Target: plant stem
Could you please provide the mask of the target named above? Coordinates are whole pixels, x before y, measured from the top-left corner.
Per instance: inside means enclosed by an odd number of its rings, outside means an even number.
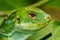
[[[38,2],[31,5],[28,7],[33,7],[34,8],[42,5],[48,2],[50,0],[42,0],[38,1]]]

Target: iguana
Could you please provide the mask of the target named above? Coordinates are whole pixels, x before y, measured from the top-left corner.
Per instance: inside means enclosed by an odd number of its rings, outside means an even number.
[[[48,30],[45,33],[43,31],[46,30],[46,27],[48,27],[47,25],[50,25],[51,19],[50,15],[45,12],[42,10],[38,8],[37,7],[49,1],[49,0],[40,0],[40,2],[37,2],[38,3],[32,4],[32,5],[26,7],[17,8],[16,10],[13,10],[14,11],[9,14],[9,15],[6,15],[6,14],[0,14],[1,15],[1,18],[4,17],[3,21],[1,22],[1,24],[0,24],[0,40],[44,40],[40,38],[42,38],[47,35],[48,33],[51,33],[51,31],[49,31],[51,29],[47,28]],[[55,23],[56,21],[53,20],[52,23]],[[0,19],[1,21],[2,19]],[[52,24],[53,27],[53,24]],[[45,28],[45,29],[44,29]],[[43,29],[43,30],[42,29]],[[49,31],[49,32],[48,31]],[[42,32],[42,33],[41,33]],[[40,34],[39,34],[40,33]],[[46,34],[45,34],[46,33]],[[41,35],[40,35],[41,34]]]

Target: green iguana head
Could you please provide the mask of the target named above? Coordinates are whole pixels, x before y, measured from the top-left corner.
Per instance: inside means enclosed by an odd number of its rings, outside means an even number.
[[[51,19],[50,16],[43,11],[37,8],[23,8],[19,9],[19,11],[17,13],[17,18],[18,16],[20,20],[19,27],[20,29],[25,30],[35,30],[39,29],[49,23],[50,19]]]

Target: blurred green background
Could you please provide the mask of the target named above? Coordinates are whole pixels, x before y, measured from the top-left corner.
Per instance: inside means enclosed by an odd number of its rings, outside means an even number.
[[[39,1],[42,1],[40,0],[0,0],[0,11],[8,11],[13,10],[17,8],[28,6],[35,3]],[[48,13],[53,17],[51,18],[54,18],[58,20],[60,20],[59,18],[60,18],[59,14],[60,16],[60,0],[50,0],[50,1],[40,7],[39,5],[40,9],[41,9]]]
[[[39,0],[0,0],[0,10],[9,10],[22,7],[30,5],[37,2],[37,1],[41,1]],[[56,8],[60,8],[60,0],[49,0],[51,1],[45,4],[46,5],[51,6]]]

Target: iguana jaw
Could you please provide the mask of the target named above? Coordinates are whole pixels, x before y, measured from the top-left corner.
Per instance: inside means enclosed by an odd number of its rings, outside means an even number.
[[[37,30],[47,25],[49,22],[38,22],[34,23],[30,22],[31,23],[21,23],[17,25],[21,30]]]

